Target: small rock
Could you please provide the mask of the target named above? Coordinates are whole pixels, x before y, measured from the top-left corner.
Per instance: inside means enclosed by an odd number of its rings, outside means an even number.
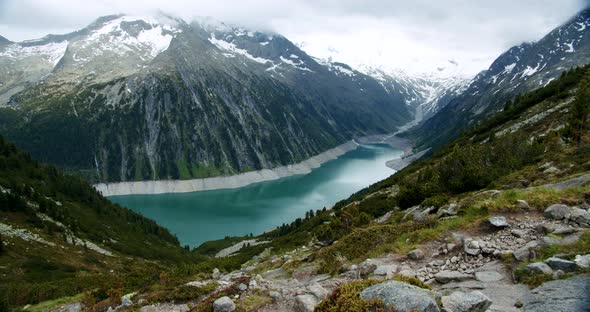
[[[558,279],[562,277],[566,273],[562,270],[557,270],[553,273],[552,277],[555,279]]]
[[[419,249],[416,249],[411,251],[407,254],[408,258],[409,258],[413,260],[421,260],[424,258],[425,254],[423,250]]]
[[[509,225],[506,218],[503,216],[496,216],[488,219],[488,222],[493,226],[497,228],[501,228],[508,227]]]
[[[516,237],[520,238],[524,238],[527,234],[528,233],[524,230],[514,229],[512,231],[511,229],[511,234]]]
[[[475,291],[468,293],[457,291],[450,294],[452,295],[442,297],[442,303],[445,311],[454,312],[484,312],[492,305],[492,301],[485,295],[479,291]]]
[[[270,291],[269,294],[270,297],[272,298],[273,302],[278,302],[282,299],[282,295],[279,292],[275,291]]]
[[[436,295],[431,291],[401,282],[397,281],[387,281],[382,283],[371,286],[365,289],[360,293],[360,297],[366,300],[377,299],[381,299],[387,308],[397,311],[435,312],[439,311],[436,301]]]
[[[556,204],[549,206],[544,212],[544,216],[547,218],[552,219],[559,220],[563,219],[567,217],[571,214],[571,210],[568,206],[560,204]]]
[[[476,272],[475,275],[476,279],[481,282],[494,282],[502,280],[504,277],[499,273],[495,271],[479,271],[481,272]]]
[[[437,282],[444,284],[451,282],[458,282],[467,280],[472,278],[472,276],[458,272],[459,271],[449,271],[445,270],[438,273],[434,275],[434,279],[435,278]]]
[[[406,270],[402,270],[397,274],[399,275],[409,277],[416,277],[417,275],[418,274],[414,271],[410,269],[404,269]]]
[[[478,241],[477,240],[469,239],[465,239],[464,249],[465,253],[466,253],[473,256],[479,255],[481,252],[480,245]]]
[[[248,288],[254,288],[258,287],[258,285],[257,281],[253,279],[253,280],[250,281],[248,285]]]
[[[317,283],[314,283],[308,286],[308,290],[318,299],[321,300],[328,296],[330,293],[329,291],[324,288],[324,287]]]
[[[576,255],[575,260],[576,265],[582,268],[590,268],[590,254],[586,254],[588,255]]]
[[[437,213],[437,218],[441,218],[454,216],[457,215],[458,211],[458,206],[455,204],[450,204],[447,208],[441,207]]]
[[[240,285],[239,283],[238,289],[241,291],[246,291],[248,288],[248,286],[242,283]]]
[[[554,237],[549,236],[545,236],[544,238],[543,236],[543,244],[547,246],[556,245],[562,244],[560,243],[562,242],[558,239]]]
[[[219,269],[218,268],[214,268],[211,276],[214,279],[219,279],[221,277],[221,273]]]
[[[534,263],[528,264],[524,269],[525,271],[534,273],[549,274],[549,275],[553,274],[553,270],[546,263],[540,262],[536,262]]]
[[[575,262],[562,259],[556,257],[552,257],[545,260],[545,264],[546,262],[552,269],[557,270],[562,270],[565,272],[572,272],[576,270],[577,266]]]
[[[315,296],[311,295],[297,295],[295,299],[297,304],[298,310],[298,311],[305,312],[313,312],[318,303],[318,302]]]
[[[552,233],[555,229],[553,225],[544,223],[543,224],[539,224],[536,228],[537,232],[538,232],[544,235],[547,234]]]
[[[236,307],[234,303],[229,297],[225,296],[214,301],[213,306],[213,310],[216,312],[230,312],[235,311]]]
[[[373,273],[374,275],[381,276],[389,276],[393,275],[394,272],[397,271],[397,265],[380,265],[382,266],[378,266]]]
[[[561,227],[563,228],[558,228],[551,232],[554,234],[559,235],[567,235],[571,234],[576,233],[580,230],[579,229],[572,227]]]
[[[528,259],[530,255],[531,250],[536,248],[539,246],[539,242],[535,241],[531,241],[524,246],[514,251],[513,254],[514,258],[519,261],[523,261]]]
[[[548,174],[557,173],[561,171],[561,170],[553,166],[550,166],[550,167],[544,170],[543,172],[544,174]]]
[[[530,207],[528,203],[524,200],[517,200],[517,203],[521,209],[528,210],[530,209]]]
[[[585,210],[575,207],[574,206],[571,210],[570,220],[571,220],[579,224],[590,224],[590,213],[589,213]]]

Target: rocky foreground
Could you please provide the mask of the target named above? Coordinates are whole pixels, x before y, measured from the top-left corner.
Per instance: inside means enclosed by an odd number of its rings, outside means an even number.
[[[366,300],[376,299],[395,311],[588,311],[590,304],[590,250],[585,254],[555,254],[541,261],[531,262],[543,247],[575,244],[588,235],[590,224],[590,205],[585,204],[575,207],[559,204],[549,206],[541,213],[530,210],[527,201],[519,200],[520,211],[491,216],[478,225],[443,235],[406,254],[388,254],[353,264],[345,264],[339,275],[319,274],[321,268],[309,258],[312,252],[323,247],[319,243],[305,246],[281,255],[272,255],[270,249],[253,259],[240,270],[224,274],[215,269],[209,278],[187,283],[188,286],[201,287],[213,284],[218,285],[211,295],[206,295],[192,303],[175,304],[174,302],[149,304],[145,298],[131,294],[124,297],[120,306],[113,310],[138,310],[144,312],[176,311],[180,312],[210,310],[222,312],[240,310],[272,311],[314,311],[325,298],[334,298],[333,291],[342,285],[357,281],[374,281],[360,292],[360,297]],[[429,214],[429,209],[418,206],[405,212],[404,218],[419,221]],[[436,218],[454,218],[459,208],[452,204],[438,211]],[[517,282],[519,275],[542,277],[537,288]],[[77,302],[55,311],[74,311],[82,309]],[[423,288],[405,282],[411,279],[422,281]],[[386,222],[392,212],[373,222]],[[494,191],[487,191],[493,197]]]

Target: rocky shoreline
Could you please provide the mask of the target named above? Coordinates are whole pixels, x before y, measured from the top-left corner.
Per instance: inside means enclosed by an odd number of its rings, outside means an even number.
[[[128,182],[108,183],[101,183],[93,185],[102,195],[107,196],[176,193],[184,193],[211,190],[240,188],[251,184],[279,179],[295,175],[308,174],[314,169],[329,161],[334,160],[347,153],[354,150],[363,144],[386,144],[394,148],[400,149],[404,151],[404,155],[411,153],[412,147],[410,141],[393,135],[374,135],[353,140],[319,154],[299,163],[270,169],[247,172],[231,176],[225,176],[186,180],[133,181]]]
[[[328,161],[336,159],[346,153],[356,149],[358,145],[355,141],[351,141],[326,151],[297,164],[290,165],[269,169],[247,172],[231,176],[225,176],[186,180],[133,181],[131,182],[107,183],[94,184],[94,186],[103,196],[110,196],[140,194],[185,193],[190,192],[212,190],[237,188],[246,186],[250,184],[274,180],[295,175],[306,174]]]

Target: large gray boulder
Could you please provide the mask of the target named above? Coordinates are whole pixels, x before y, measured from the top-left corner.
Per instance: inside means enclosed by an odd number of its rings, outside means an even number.
[[[436,301],[436,295],[431,291],[401,282],[397,281],[389,281],[374,285],[363,290],[360,295],[364,300],[378,299],[382,300],[386,307],[395,311],[437,312],[439,311]]]
[[[561,204],[555,204],[550,206],[544,211],[544,215],[546,218],[560,220],[566,218],[568,218],[571,214],[571,208],[565,205]]]
[[[536,262],[534,263],[528,264],[524,269],[525,271],[533,273],[537,273],[546,274],[550,275],[553,274],[553,270],[550,266],[545,263],[541,262]]]
[[[471,279],[474,278],[470,275],[469,275],[456,271],[450,271],[446,270],[438,273],[434,275],[435,280],[440,283],[445,284],[451,282],[459,282]]]
[[[235,311],[236,307],[234,303],[229,297],[225,296],[214,301],[213,306],[213,310],[216,312],[230,312]]]
[[[450,294],[452,295],[442,297],[442,302],[444,311],[449,312],[483,312],[487,310],[492,304],[492,302],[486,295],[479,291],[475,291],[468,293],[457,291]]]
[[[552,269],[557,270],[561,270],[565,272],[572,272],[576,270],[577,266],[575,262],[558,258],[556,257],[552,257],[545,260],[545,263],[549,265]]]
[[[579,275],[568,279],[549,281],[531,291],[532,295],[528,303],[525,304],[524,311],[529,312],[545,312],[549,311],[572,312],[588,312],[590,305],[590,275]]]

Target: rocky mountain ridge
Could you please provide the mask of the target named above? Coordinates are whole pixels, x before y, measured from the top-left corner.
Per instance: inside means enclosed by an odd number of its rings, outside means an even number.
[[[196,178],[234,174],[296,163],[359,136],[393,132],[412,118],[413,110],[406,105],[401,93],[388,93],[373,78],[360,74],[351,76],[316,61],[280,35],[258,32],[205,20],[188,23],[171,17],[149,18],[125,16],[108,16],[75,33],[57,36],[51,35],[36,41],[9,44],[0,48],[0,73],[18,73],[2,83],[0,93],[6,104],[1,108],[0,131],[36,157],[83,174],[91,180],[104,182]]]
[[[464,130],[474,127],[482,121],[505,109],[505,103],[518,95],[545,86],[559,77],[564,71],[574,67],[588,64],[590,57],[590,27],[590,9],[586,9],[536,42],[525,43],[511,48],[496,59],[490,67],[476,76],[465,90],[436,115],[426,122],[407,134],[417,139],[419,145],[426,146],[435,145],[439,147],[455,137]]]

